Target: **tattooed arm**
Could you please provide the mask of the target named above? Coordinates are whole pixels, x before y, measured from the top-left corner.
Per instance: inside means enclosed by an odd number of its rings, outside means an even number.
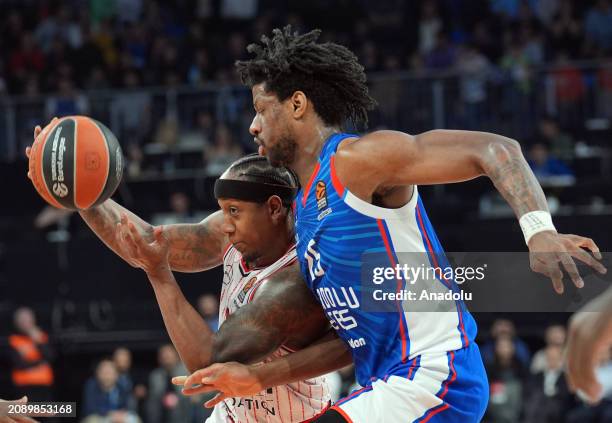
[[[367,201],[378,199],[388,207],[397,207],[407,202],[409,186],[420,184],[438,184],[465,181],[484,175],[488,176],[519,218],[526,213],[539,210],[548,211],[546,198],[536,178],[523,157],[519,143],[514,140],[491,133],[449,130],[436,130],[413,136],[395,131],[377,131],[364,136],[358,140],[347,140],[336,153],[336,168],[339,179],[357,196]],[[579,259],[604,274],[606,269],[582,248],[587,248],[599,259],[599,251],[593,240],[579,236],[559,234],[555,231],[543,231],[530,238],[529,246],[532,269],[551,278],[555,289],[559,293],[563,292],[562,273],[559,261],[570,276],[576,286],[581,287],[583,283],[572,258]],[[398,198],[404,201],[398,205]]]
[[[152,232],[154,240],[150,242],[142,237],[135,225],[128,221],[127,225],[119,224],[119,230],[125,240],[125,248],[131,256],[138,257],[142,268],[147,274],[155,293],[167,331],[181,358],[187,368],[192,371],[215,362],[237,361],[248,363],[259,361],[284,344],[292,348],[298,348],[309,344],[318,339],[330,327],[327,318],[302,279],[298,264],[279,270],[262,284],[255,293],[253,300],[228,317],[215,335],[186,299],[176,281],[168,263],[169,242],[165,235],[165,229],[157,228]]]
[[[222,260],[223,249],[229,242],[221,229],[223,219],[221,211],[217,211],[198,224],[177,224],[164,226],[164,231],[169,243],[169,262],[172,269],[176,271],[187,272],[195,272],[209,269],[221,264]],[[98,206],[78,212],[86,223],[107,246],[134,267],[141,267],[136,258],[128,253],[125,247],[125,243],[117,229],[117,225],[122,221],[125,225],[128,219],[135,227],[143,238],[149,241],[153,241],[154,226],[148,223],[133,213],[112,200],[108,200]]]

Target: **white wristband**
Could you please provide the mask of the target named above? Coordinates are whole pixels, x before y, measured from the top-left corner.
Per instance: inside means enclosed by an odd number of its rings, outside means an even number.
[[[524,214],[519,220],[520,227],[522,229],[526,244],[528,245],[530,239],[536,234],[543,231],[557,231],[552,221],[551,215],[548,211],[534,211]]]

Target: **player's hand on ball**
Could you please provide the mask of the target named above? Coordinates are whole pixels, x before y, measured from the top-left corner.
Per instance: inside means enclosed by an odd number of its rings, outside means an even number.
[[[124,212],[121,217],[121,221],[117,225],[118,237],[124,244],[125,249],[129,257],[129,261],[132,266],[142,268],[146,273],[150,274],[162,271],[170,271],[168,256],[169,256],[169,244],[162,226],[154,228],[152,240],[146,240],[133,223],[128,218]]]
[[[40,134],[44,132],[46,133],[55,123],[58,119],[57,117],[54,117],[51,121],[44,129],[39,125],[37,125],[34,129],[34,141],[38,138]],[[31,151],[31,146],[27,146],[25,152],[26,156],[29,161],[30,157]],[[28,174],[27,173],[28,178],[32,179],[30,170],[28,170]],[[28,169],[29,169],[29,163],[28,165]]]
[[[230,362],[226,363],[217,363],[202,369],[198,370],[189,376],[176,377],[172,379],[172,383],[176,385],[183,385],[183,393],[186,395],[196,395],[207,392],[220,391],[215,397],[204,404],[208,408],[214,407],[218,403],[227,398],[251,396],[261,392],[264,388],[251,366],[235,362]]]
[[[592,239],[570,234],[561,234],[550,231],[536,233],[529,242],[530,258],[531,269],[550,278],[554,289],[558,294],[562,294],[564,290],[563,277],[563,269],[568,274],[576,287],[581,288],[585,285],[573,259],[577,259],[604,275],[608,270],[598,261],[602,258],[599,248]]]

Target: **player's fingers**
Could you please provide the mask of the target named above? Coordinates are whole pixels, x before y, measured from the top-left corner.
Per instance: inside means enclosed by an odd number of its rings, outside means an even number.
[[[29,145],[25,150],[25,154],[28,159],[30,158],[31,151],[31,147]]]
[[[212,408],[217,404],[228,398],[229,397],[225,394],[220,392],[219,394],[218,394],[212,399],[208,401],[203,405],[208,408]]]
[[[583,237],[576,235],[570,235],[571,238],[575,245],[585,248],[592,252],[595,257],[599,260],[602,259],[602,256],[599,248],[595,242],[591,238]]]
[[[133,222],[132,222],[128,220],[127,227],[129,234],[135,243],[140,246],[145,246],[146,242],[140,234],[137,229]]]
[[[571,250],[570,254],[575,258],[602,274],[606,274],[607,270],[603,264],[598,261],[585,251],[581,249]]]
[[[154,229],[154,235],[155,241],[159,244],[164,244],[166,240],[165,237],[163,226],[159,226]]]
[[[185,388],[183,389],[187,389],[197,385],[198,386],[200,386],[202,377],[202,370],[200,369],[190,375],[186,377],[183,384]]]
[[[569,275],[572,281],[576,287],[581,288],[584,286],[584,282],[580,275],[576,266],[571,256],[567,253],[560,253],[560,260],[564,268]]]
[[[171,380],[172,384],[181,386],[184,385],[185,381],[187,378],[187,376],[176,376],[178,377],[173,377]]]
[[[554,290],[559,294],[562,294],[564,291],[563,282],[563,273],[556,262],[547,265],[547,272],[552,282]]]
[[[208,386],[195,386],[191,388],[184,388],[182,391],[183,394],[187,396],[199,395],[200,394],[213,391],[217,391],[218,389]]]

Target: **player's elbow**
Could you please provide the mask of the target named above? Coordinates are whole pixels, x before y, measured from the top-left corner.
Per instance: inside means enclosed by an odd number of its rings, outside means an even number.
[[[220,336],[215,336],[212,346],[211,360],[210,364],[230,362],[234,361],[245,364],[249,364],[257,362],[266,357],[280,346],[281,342],[278,341],[275,336],[269,336],[265,333],[260,332],[251,336],[244,336],[240,339],[235,339],[231,340]]]
[[[480,164],[482,169],[486,174],[488,169],[495,168],[502,164],[511,162],[523,158],[520,143],[513,139],[501,136],[492,136],[487,142],[480,155]]]

